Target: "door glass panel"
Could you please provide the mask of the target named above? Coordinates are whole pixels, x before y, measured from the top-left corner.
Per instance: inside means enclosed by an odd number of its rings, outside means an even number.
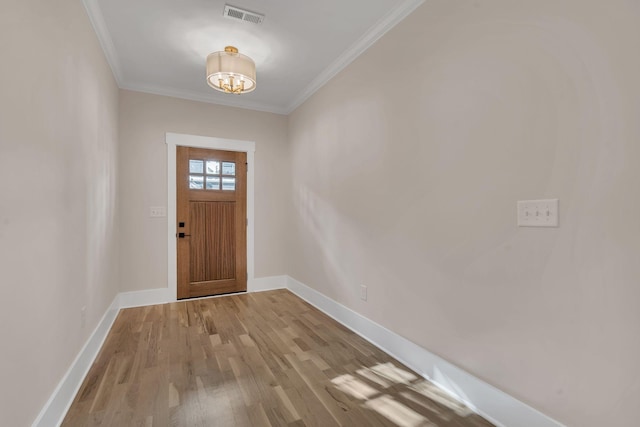
[[[207,176],[206,179],[206,189],[209,190],[219,190],[220,188],[220,177],[214,176]]]
[[[235,190],[235,183],[236,179],[235,178],[231,178],[223,177],[222,180],[222,189],[224,190],[228,190],[232,191]]]
[[[210,175],[219,175],[220,173],[220,162],[216,161],[207,161],[206,164],[206,173]]]
[[[189,163],[189,172],[192,173],[203,173],[204,161],[200,160],[190,160]]]
[[[225,175],[235,175],[235,163],[231,162],[223,162],[222,165],[222,174]]]
[[[203,176],[191,175],[189,177],[189,188],[192,189],[203,189],[203,180],[204,182]]]
[[[189,189],[196,189],[235,191],[236,184],[235,171],[236,163],[230,162],[215,160],[203,160],[191,159],[189,162]]]

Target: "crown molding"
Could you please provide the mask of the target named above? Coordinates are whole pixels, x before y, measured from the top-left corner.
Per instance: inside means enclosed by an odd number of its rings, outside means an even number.
[[[206,103],[225,106],[258,111],[277,114],[286,115],[288,110],[271,105],[239,99],[236,101],[239,96],[227,94],[229,99],[212,98],[214,94],[211,96],[196,92],[187,91],[171,88],[140,84],[119,84],[120,89],[146,93]]]
[[[93,27],[111,70],[119,87],[122,87],[123,79],[120,64],[116,50],[109,32],[103,17],[103,15],[97,0],[81,0],[85,8],[90,21]]]
[[[422,4],[426,0],[405,0],[395,9],[390,12],[361,37],[331,64],[306,87],[294,100],[286,109],[286,114],[290,114],[330,80],[370,47],[387,32],[410,14]]]

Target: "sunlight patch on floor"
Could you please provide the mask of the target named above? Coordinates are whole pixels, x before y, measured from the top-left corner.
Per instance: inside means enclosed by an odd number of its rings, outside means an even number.
[[[419,377],[409,371],[402,369],[389,362],[355,370],[357,375],[346,374],[335,377],[331,381],[338,390],[361,401],[365,407],[378,413],[401,427],[433,426],[437,425],[424,416],[402,403],[403,400],[411,406],[417,405],[443,420],[449,421],[453,413],[443,410],[443,406],[462,418],[474,414],[468,406],[459,401],[453,396],[429,381]],[[399,391],[400,401],[391,397],[386,391],[391,387],[398,393],[397,387],[402,387],[403,391]]]
[[[373,388],[363,380],[348,374],[338,376],[331,380],[337,389],[363,402],[363,406],[378,413],[400,427],[418,427],[437,426],[424,416],[420,414],[384,393],[385,389],[398,384],[410,387],[413,381],[419,380],[417,376],[390,363],[376,365],[370,368],[365,367],[357,370],[356,373],[372,383],[378,385],[380,389]],[[419,400],[416,396],[411,401]],[[432,411],[436,408],[428,408]]]
[[[409,386],[409,389],[434,401],[450,409],[460,416],[467,416],[473,413],[467,406],[458,401],[447,393],[426,380],[422,380]]]
[[[391,363],[386,363],[382,364],[379,364],[371,368],[372,371],[381,377],[398,384],[403,384],[407,385],[414,381],[418,379],[415,375],[411,373],[397,367]]]
[[[346,374],[335,378],[331,381],[339,390],[358,399],[365,400],[369,399],[380,392],[361,381],[351,375]]]
[[[381,377],[369,368],[363,368],[356,371],[356,373],[383,388],[389,388],[392,384]]]
[[[374,410],[400,427],[419,427],[436,426],[436,425],[423,416],[419,414],[397,401],[386,395],[382,395],[365,403],[365,406]]]

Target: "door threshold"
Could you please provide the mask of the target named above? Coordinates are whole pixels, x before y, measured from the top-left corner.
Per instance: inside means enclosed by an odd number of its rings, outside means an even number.
[[[228,296],[246,294],[248,293],[245,289],[245,291],[232,292],[206,296],[198,297],[193,297],[178,299],[175,302],[189,301],[205,299],[224,297]]]

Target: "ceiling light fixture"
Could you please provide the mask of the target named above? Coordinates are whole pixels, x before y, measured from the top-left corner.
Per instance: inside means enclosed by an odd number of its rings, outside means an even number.
[[[254,90],[256,86],[256,70],[254,61],[246,55],[238,53],[238,49],[232,46],[226,46],[224,51],[215,52],[208,55],[206,63],[207,83],[213,88],[219,91],[236,94],[241,94],[250,92]]]

